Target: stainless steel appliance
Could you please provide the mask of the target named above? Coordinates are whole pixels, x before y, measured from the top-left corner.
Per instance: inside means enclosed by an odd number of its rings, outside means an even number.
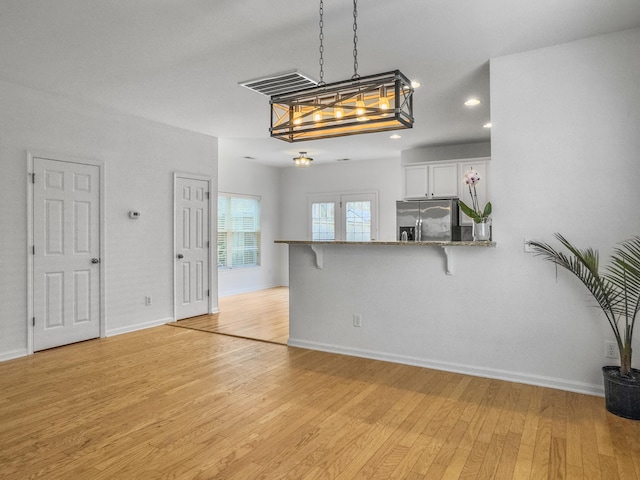
[[[397,201],[397,241],[459,241],[461,237],[461,229],[459,225],[459,216],[458,198],[443,198],[439,199]]]

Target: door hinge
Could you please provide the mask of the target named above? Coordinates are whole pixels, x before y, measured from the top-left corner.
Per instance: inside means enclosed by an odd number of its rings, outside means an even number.
[[[32,183],[35,184],[35,176],[36,174],[34,173],[29,174],[31,175]]]
[[[35,327],[35,317],[32,317],[32,326]]]
[[[35,245],[33,245],[32,248],[32,254],[35,255]]]
[[[210,199],[210,192],[206,192],[206,198],[209,199]]]
[[[210,291],[208,288],[207,293],[208,298],[210,295]]]
[[[207,248],[210,248],[210,241],[207,241]]]

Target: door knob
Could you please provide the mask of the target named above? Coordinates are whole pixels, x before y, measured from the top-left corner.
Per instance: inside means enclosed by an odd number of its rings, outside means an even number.
[[[184,258],[184,255],[182,254],[177,254],[177,258],[180,259]]]
[[[96,264],[100,263],[100,259],[98,258],[92,258],[91,261],[92,264]]]

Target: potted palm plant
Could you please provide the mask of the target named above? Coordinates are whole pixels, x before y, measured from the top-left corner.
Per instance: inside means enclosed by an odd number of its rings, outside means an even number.
[[[591,248],[581,249],[575,247],[560,234],[556,232],[555,236],[568,252],[559,251],[548,244],[535,241],[528,242],[537,254],[571,272],[582,282],[592,295],[603,312],[613,332],[619,350],[620,366],[603,366],[606,409],[619,416],[640,421],[640,370],[632,368],[632,340],[635,321],[640,310],[640,235],[623,242],[615,249],[609,263],[601,274],[599,267],[599,258],[598,251]]]

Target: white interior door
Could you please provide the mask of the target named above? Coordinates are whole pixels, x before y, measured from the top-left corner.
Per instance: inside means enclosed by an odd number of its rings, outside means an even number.
[[[175,201],[176,220],[175,227],[176,251],[175,283],[176,287],[175,298],[176,320],[209,313],[209,250],[210,246],[209,189],[209,181],[199,179],[177,176],[176,180]]]
[[[45,349],[98,337],[100,336],[100,202],[100,170],[98,166],[34,157],[33,214],[33,331],[34,351]]]

